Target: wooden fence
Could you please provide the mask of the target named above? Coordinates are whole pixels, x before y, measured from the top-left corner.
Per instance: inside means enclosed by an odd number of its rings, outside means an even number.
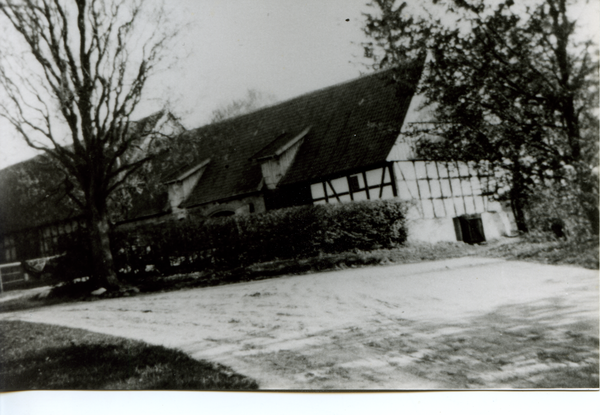
[[[22,266],[20,262],[13,262],[15,263],[0,264],[0,292],[3,292],[7,289],[13,288],[14,286],[28,281],[28,275],[24,271]]]

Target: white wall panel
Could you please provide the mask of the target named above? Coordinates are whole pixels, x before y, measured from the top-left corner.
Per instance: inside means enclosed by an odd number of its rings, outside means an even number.
[[[437,199],[432,199],[433,205],[434,210],[436,217],[443,217],[447,216],[447,214],[445,208],[443,199],[435,198]]]
[[[466,213],[468,214],[472,214],[476,213],[475,209],[474,198],[471,196],[466,196],[464,199],[465,203]]]
[[[470,183],[472,190],[473,195],[480,195],[482,192],[482,186],[480,180],[475,176],[476,177],[471,177],[470,182]]]
[[[323,188],[323,183],[317,183],[311,185],[311,195],[313,199],[319,199],[324,197],[325,196]]]
[[[427,177],[427,172],[425,166],[426,165],[422,162],[417,162],[413,164],[415,165],[414,166],[416,173],[417,178],[421,179]]]
[[[441,179],[439,183],[440,185],[442,196],[446,198],[448,197],[452,197],[452,194],[450,184],[450,180],[448,179]]]
[[[472,191],[469,180],[461,180],[461,182],[462,192],[463,196],[468,196],[472,195]]]
[[[466,213],[464,204],[464,200],[463,198],[456,197],[452,199],[456,212],[456,216],[460,216]]]
[[[448,169],[446,167],[446,163],[440,162],[439,161],[437,168],[438,166],[439,176],[440,178],[444,178],[449,177]]]
[[[381,199],[390,199],[394,198],[393,190],[391,186],[384,186],[382,194]],[[379,196],[378,194],[377,196]]]
[[[330,184],[329,183],[325,183],[326,193],[327,191],[327,196],[330,198],[335,198],[335,194],[334,190]]]
[[[388,168],[385,168],[384,175],[384,179],[383,183],[390,183],[391,181],[390,172]]]
[[[346,177],[342,177],[340,178],[334,179],[330,181],[331,184],[337,193],[344,193],[349,191],[347,178]]]
[[[416,179],[415,172],[415,170],[412,162],[399,162],[395,164],[399,167],[400,173],[397,178],[397,180],[412,180]]]
[[[451,217],[455,217],[458,216],[458,215],[454,206],[453,199],[449,198],[448,198],[443,199],[443,200],[447,216]]]
[[[439,180],[431,180],[430,179],[429,184],[431,191],[431,196],[435,198],[439,198],[443,197],[441,190],[441,185]]]
[[[450,163],[447,163],[448,177],[453,178],[455,178],[459,176],[459,170],[457,167],[456,163],[452,162],[448,162]]]
[[[475,203],[476,212],[483,212],[486,210],[485,207],[484,198],[481,196],[476,196],[474,197]]]
[[[370,186],[375,186],[380,184],[381,182],[382,169],[380,168],[378,169],[370,170],[366,172],[367,180],[367,184]]]
[[[416,191],[416,183],[414,182],[399,181],[398,184],[398,194],[400,199],[404,200],[408,200],[415,199],[418,197],[418,193]],[[412,183],[415,185],[413,190],[410,185]]]
[[[429,187],[428,181],[426,180],[419,180],[418,182],[420,194],[420,197],[423,199],[429,198],[431,197],[431,193]]]
[[[433,218],[435,217],[434,212],[432,201],[429,199],[424,199],[422,200],[423,214],[425,218]]]
[[[366,191],[361,191],[353,194],[354,200],[357,201],[368,200],[367,196]]]
[[[454,197],[459,197],[463,195],[462,190],[460,179],[454,178],[452,179],[451,180],[451,185],[452,193]]]
[[[438,178],[438,174],[435,162],[425,162],[427,177],[434,179],[436,179]]]

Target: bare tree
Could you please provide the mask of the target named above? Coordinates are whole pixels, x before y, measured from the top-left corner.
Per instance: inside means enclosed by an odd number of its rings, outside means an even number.
[[[230,103],[222,106],[212,111],[211,122],[218,122],[230,118],[252,112],[261,108],[275,103],[277,100],[273,95],[265,94],[254,89],[249,89],[243,98],[234,100]]]
[[[95,279],[107,289],[120,287],[114,269],[109,240],[109,199],[141,167],[149,161],[150,155],[128,158],[137,139],[130,117],[142,98],[142,93],[149,77],[154,73],[176,31],[170,30],[163,9],[149,7],[141,0],[0,0],[0,26],[8,27],[7,33],[15,53],[0,52],[0,84],[6,97],[0,104],[0,115],[7,119],[29,146],[42,151],[64,172],[69,196],[85,215],[90,238]]]

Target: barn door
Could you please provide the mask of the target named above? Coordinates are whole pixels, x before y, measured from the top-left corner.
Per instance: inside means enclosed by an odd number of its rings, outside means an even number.
[[[453,219],[454,223],[457,240],[460,241],[471,244],[478,244],[486,241],[481,217],[478,213],[471,215],[463,215]]]

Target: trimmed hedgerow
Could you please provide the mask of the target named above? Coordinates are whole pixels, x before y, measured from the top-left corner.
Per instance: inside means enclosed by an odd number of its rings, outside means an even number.
[[[242,215],[204,220],[191,217],[183,221],[174,221],[160,224],[144,225],[131,230],[117,230],[112,235],[113,253],[118,271],[127,276],[162,275],[211,269],[229,269],[247,266],[258,262],[315,256],[324,253],[336,253],[357,250],[368,250],[398,246],[406,241],[405,216],[405,205],[398,201],[368,201],[347,204],[304,206],[278,210],[260,214]]]

